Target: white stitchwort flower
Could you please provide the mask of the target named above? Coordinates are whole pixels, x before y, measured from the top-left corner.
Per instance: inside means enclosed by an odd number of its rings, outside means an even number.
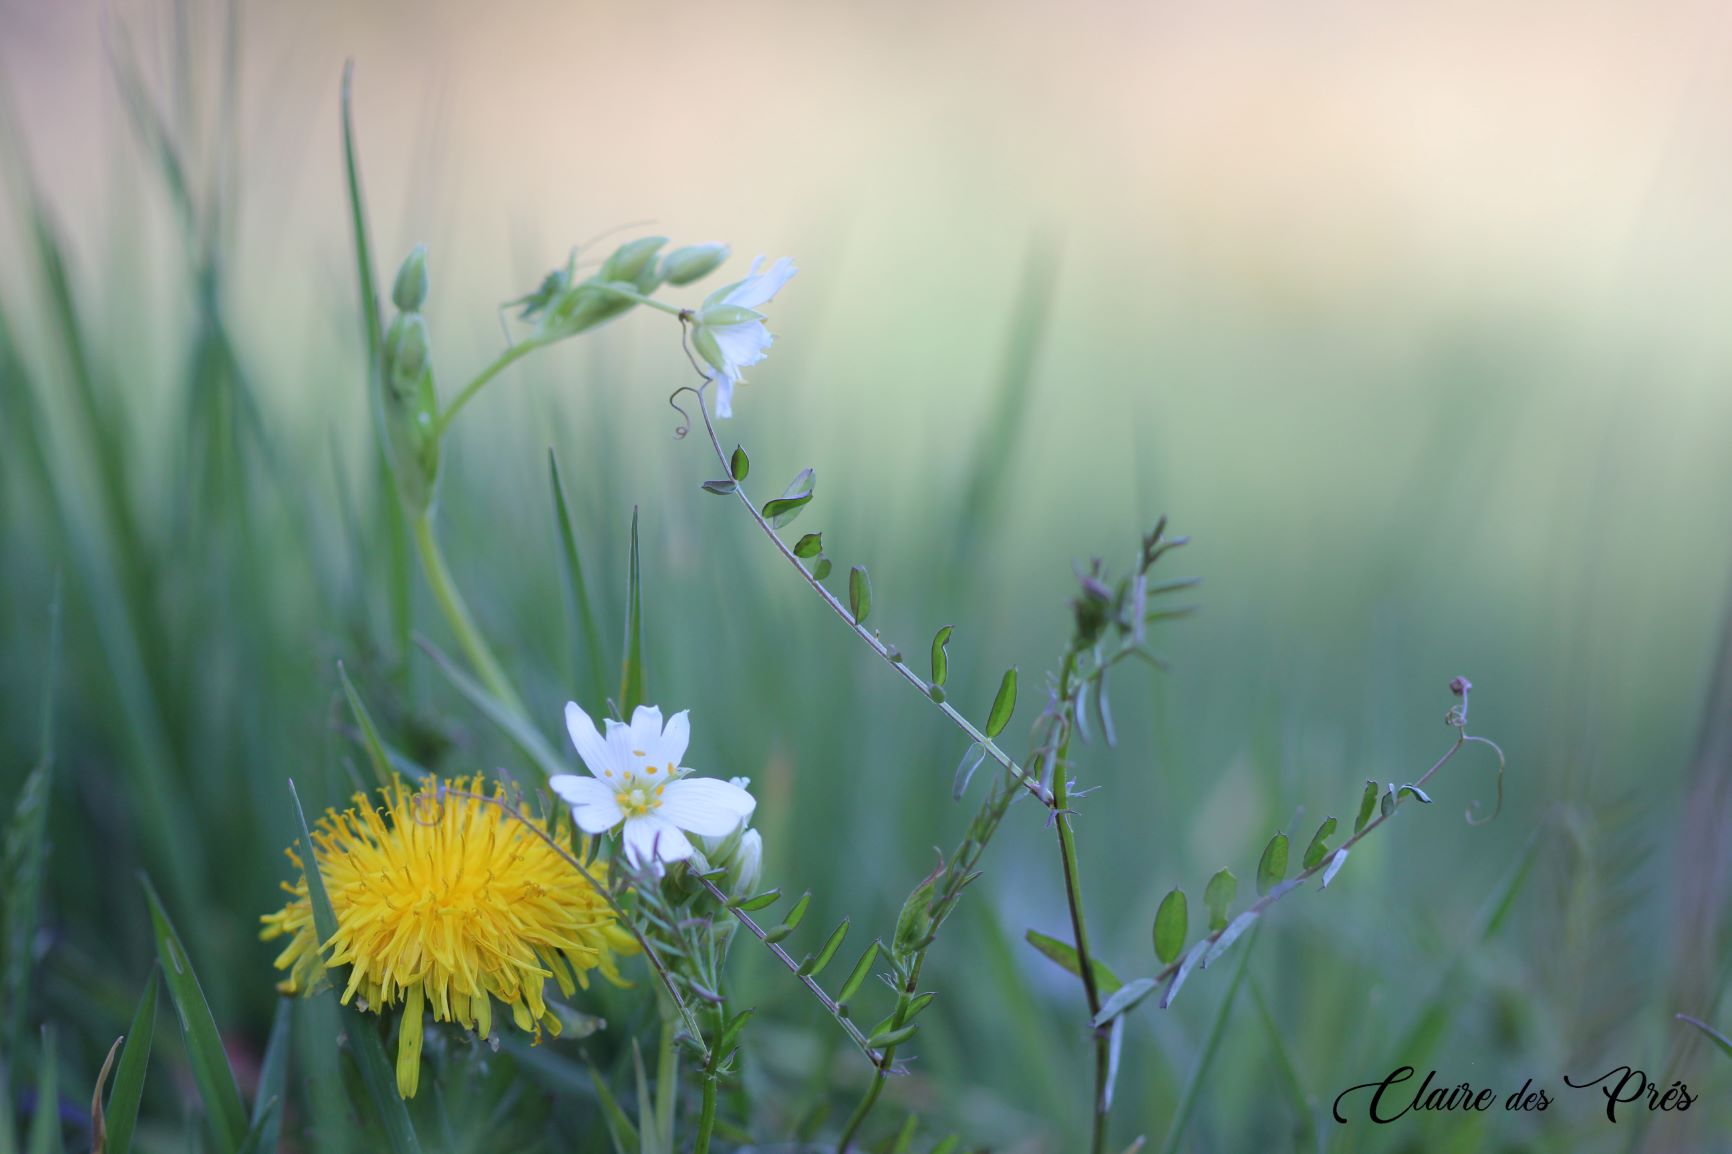
[[[730,417],[733,386],[742,381],[741,369],[761,362],[774,341],[757,307],[768,303],[797,270],[790,258],[781,258],[766,272],[759,272],[765,258],[758,256],[745,279],[713,292],[693,314],[692,345],[707,364],[706,375],[717,382],[716,410],[719,417]]]
[[[737,829],[755,810],[755,799],[741,786],[720,779],[686,777],[693,771],[681,765],[689,740],[688,712],[680,711],[664,722],[659,707],[638,705],[629,724],[607,718],[605,739],[582,708],[573,701],[566,706],[566,724],[578,753],[591,775],[555,775],[548,784],[571,808],[575,824],[587,834],[600,834],[621,825],[626,855],[634,866],[655,868],[690,857],[694,849],[686,834],[725,836]]]

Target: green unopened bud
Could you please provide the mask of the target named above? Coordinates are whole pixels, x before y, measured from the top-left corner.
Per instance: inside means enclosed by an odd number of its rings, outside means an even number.
[[[404,313],[395,318],[387,334],[386,355],[389,383],[394,393],[401,397],[407,397],[412,393],[430,359],[430,341],[425,319],[419,313]]]
[[[420,513],[432,506],[439,469],[439,441],[435,431],[437,407],[428,329],[425,318],[417,313],[400,313],[392,322],[385,339],[384,387],[380,399],[387,437],[388,456],[401,498],[409,508]]]
[[[660,283],[660,275],[654,258],[661,247],[667,243],[667,237],[647,237],[626,243],[618,248],[603,264],[597,275],[599,280],[629,283],[635,286],[639,292],[648,293]]]
[[[753,894],[761,880],[762,866],[762,837],[756,829],[748,829],[742,836],[729,867],[727,893],[736,898]]]
[[[398,272],[392,291],[392,299],[397,308],[406,313],[419,313],[429,292],[430,282],[427,266],[427,250],[425,244],[417,244],[405,259]]]
[[[703,278],[717,269],[730,255],[730,246],[719,243],[682,246],[673,250],[664,257],[661,268],[661,277],[666,283],[676,286],[683,286]]]
[[[765,315],[750,308],[734,305],[716,305],[700,310],[696,316],[696,323],[705,326],[725,326],[765,320]]]

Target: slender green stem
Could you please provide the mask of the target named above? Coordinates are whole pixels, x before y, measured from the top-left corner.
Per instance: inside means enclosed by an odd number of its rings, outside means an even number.
[[[709,1154],[711,1140],[716,1118],[719,1074],[716,1068],[717,1052],[712,1048],[711,1058],[704,1071],[701,1086],[701,1109],[692,1154]]]
[[[897,1047],[892,1045],[885,1048],[867,1091],[849,1118],[838,1141],[837,1154],[847,1154],[852,1143],[882,1094]],[[905,1024],[908,1011],[917,992],[926,952],[923,948],[915,955],[906,979],[898,991],[898,1000],[888,1029],[897,1029]]]
[[[454,418],[480,390],[502,371],[523,357],[549,343],[541,338],[528,338],[509,347],[467,384],[444,410],[436,418],[433,429],[433,436],[437,439],[443,438]]]
[[[846,1015],[838,1004],[810,974],[801,972],[800,965],[777,943],[769,940],[768,932],[746,912],[731,902],[727,895],[706,876],[693,871],[691,875],[706,891],[716,901],[768,949],[770,953],[801,981],[851,1039],[874,1064],[889,1064],[869,1043],[868,1039]]]
[[[501,704],[519,716],[528,718],[527,710],[473,619],[451,576],[435,535],[430,511],[422,511],[413,517],[413,534],[425,574],[434,597],[480,681]]]
[[[1069,717],[1076,707],[1080,686],[1075,683],[1077,652],[1073,647],[1066,654],[1059,678],[1059,699],[1063,703],[1059,724],[1064,727],[1052,761],[1057,768],[1052,785],[1055,797],[1054,820],[1060,853],[1066,900],[1073,933],[1075,949],[1091,1023],[1103,1007],[1089,944],[1074,835],[1067,806],[1069,786],[1065,763],[1073,730]],[[1110,1076],[1110,1038],[1106,1028],[1093,1028],[1095,1059],[1095,1090],[1092,1111],[1090,1154],[1103,1154],[1108,1136],[1108,1080]]]

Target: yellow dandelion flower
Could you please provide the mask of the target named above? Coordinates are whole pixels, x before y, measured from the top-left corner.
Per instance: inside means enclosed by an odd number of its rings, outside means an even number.
[[[346,1004],[360,994],[363,1007],[376,1013],[403,1004],[396,1078],[402,1096],[412,1098],[418,1086],[424,1011],[489,1036],[494,999],[509,1007],[516,1027],[539,1038],[543,1029],[557,1036],[560,1022],[545,1004],[544,987],[550,977],[568,997],[594,969],[621,985],[615,955],[637,952],[636,940],[617,921],[604,895],[520,818],[475,796],[485,787],[479,776],[449,783],[459,794],[429,788],[412,793],[400,779],[382,793],[384,807],[374,808],[365,794],[357,794],[349,811],[328,810],[312,832],[316,858],[337,921],[337,932],[324,944],[324,965],[352,967],[340,999]],[[278,986],[286,993],[308,992],[323,969],[302,860],[292,848],[287,854],[302,875],[283,887],[291,899],[283,909],[263,917],[262,940],[290,937],[274,965],[289,974]],[[605,867],[599,864],[590,873],[605,885]]]

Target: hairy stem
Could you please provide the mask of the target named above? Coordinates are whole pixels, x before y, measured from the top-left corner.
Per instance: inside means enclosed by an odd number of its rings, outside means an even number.
[[[801,972],[800,965],[777,943],[769,940],[767,931],[745,911],[732,904],[728,896],[707,877],[692,870],[690,875],[725,909],[754,936],[792,973],[802,982],[850,1038],[875,1065],[888,1064],[870,1044],[867,1038],[842,1010],[839,1004],[808,974]]]
[[[740,485],[736,484],[733,491],[754,521],[811,588],[865,643],[993,759],[1019,782],[1024,789],[1050,809],[1054,804],[1053,793],[1030,775],[976,726],[946,702],[934,700],[932,687],[893,652],[876,634],[857,621],[847,606],[824,586],[778,534]],[[730,465],[707,408],[707,401],[698,389],[690,389],[697,396],[699,411],[714,452],[725,471]]]

